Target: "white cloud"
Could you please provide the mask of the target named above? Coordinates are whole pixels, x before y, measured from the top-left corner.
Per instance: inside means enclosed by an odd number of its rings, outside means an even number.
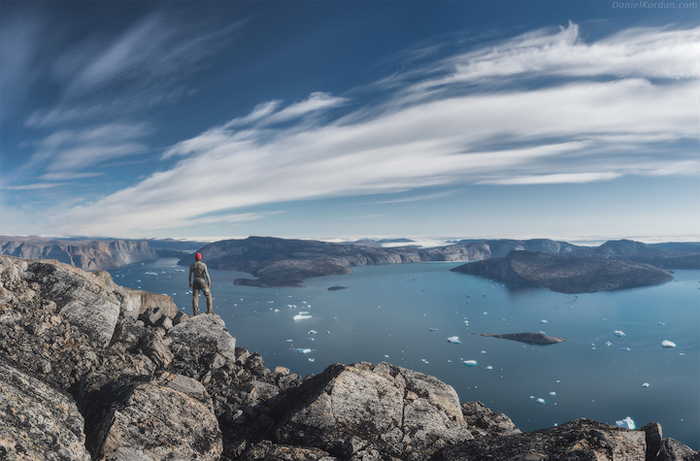
[[[523,184],[580,183],[615,179],[627,174],[697,174],[696,153],[689,148],[666,149],[668,145],[697,139],[698,72],[697,67],[698,29],[675,31],[668,29],[634,29],[591,44],[582,43],[576,24],[552,34],[542,31],[442,61],[427,71],[437,76],[398,92],[385,105],[364,107],[336,121],[322,122],[318,114],[347,103],[347,99],[324,93],[314,93],[304,101],[282,108],[278,100],[259,105],[246,117],[237,118],[166,149],[163,159],[179,159],[170,170],[157,172],[137,184],[94,202],[68,210],[55,220],[54,226],[67,232],[77,227],[85,234],[139,233],[195,224],[199,216],[256,205],[306,199],[405,191],[422,187],[470,184]],[[533,88],[495,85],[496,80],[515,81],[524,74],[572,77],[566,81]],[[97,163],[102,155],[128,155],[129,143],[114,143],[106,150],[89,158]],[[487,79],[493,84],[487,92],[468,94],[465,84]],[[84,152],[65,150],[65,163],[81,159]],[[45,143],[63,146],[68,142],[60,134]],[[209,225],[218,221],[215,214],[204,218]],[[405,98],[409,92],[419,93],[419,98]],[[280,128],[274,122],[296,122]],[[695,168],[663,167],[685,164]],[[221,221],[239,220],[236,214]],[[694,51],[695,59],[685,59]]]

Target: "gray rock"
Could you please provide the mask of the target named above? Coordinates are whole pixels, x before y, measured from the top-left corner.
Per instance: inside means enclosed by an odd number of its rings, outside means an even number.
[[[663,439],[662,445],[657,458],[658,461],[700,461],[700,452],[694,450],[682,443],[674,439]]]
[[[463,460],[557,460],[582,461],[594,460],[599,461],[644,460],[646,455],[646,434],[642,431],[624,429],[585,419],[580,419],[555,427],[526,433],[497,437],[483,437],[444,448],[431,459],[456,461]]]
[[[159,335],[152,332],[149,332],[141,338],[140,343],[141,348],[143,351],[156,365],[160,369],[167,367],[173,361],[173,355],[172,353],[163,341]]]
[[[386,455],[398,455],[403,452],[428,453],[449,444],[471,439],[454,389],[433,377],[385,363],[377,364],[360,363],[348,366],[338,364],[330,366],[321,374],[305,381],[299,390],[303,395],[302,399],[273,429],[275,440],[280,443],[317,447],[339,457],[351,457],[363,449],[368,453],[375,450]]]
[[[49,461],[91,461],[91,457],[85,447],[85,436],[83,432],[84,420],[72,399],[38,380],[0,361],[0,459],[8,461],[44,460]]]
[[[218,460],[223,450],[221,433],[215,416],[210,408],[176,389],[151,383],[145,383],[124,391],[119,400],[113,402],[100,423],[98,431],[97,459],[101,461],[150,460],[157,461],[164,460]]]
[[[474,437],[488,437],[512,435],[521,433],[509,417],[502,413],[491,410],[487,408],[479,401],[461,403],[462,413],[470,431]]]
[[[189,348],[191,352],[197,350],[200,352],[197,358],[202,355],[214,352],[233,362],[236,360],[235,350],[236,348],[236,341],[226,330],[224,321],[217,314],[192,316],[187,322],[181,323],[175,326],[168,332],[167,337],[172,338],[173,342],[171,349],[177,354],[176,350],[183,351],[183,346]]]

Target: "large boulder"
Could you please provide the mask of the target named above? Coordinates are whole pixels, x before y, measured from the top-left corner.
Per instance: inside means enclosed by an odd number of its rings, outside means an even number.
[[[190,361],[197,361],[206,355],[218,354],[234,363],[236,359],[236,340],[228,332],[224,322],[217,314],[201,314],[190,318],[186,321],[174,326],[168,333],[166,339],[172,340],[171,350],[181,359],[186,359]]]
[[[629,430],[585,419],[579,419],[556,427],[519,434],[496,437],[482,437],[446,448],[431,459],[436,460],[463,461],[480,460],[554,460],[583,461],[644,461],[646,457],[646,433],[641,430]]]
[[[85,447],[85,436],[83,432],[84,421],[75,404],[71,398],[36,379],[0,361],[0,459],[8,461],[60,461],[90,461],[91,457]]]
[[[433,377],[386,363],[377,364],[360,363],[348,366],[339,364],[331,365],[323,373],[304,382],[299,390],[299,400],[275,426],[273,431],[275,442],[320,448],[337,457],[358,459],[373,455],[402,456],[409,452],[412,459],[424,459],[427,454],[447,445],[471,439],[471,435],[463,418],[457,394],[453,388]]]
[[[150,461],[171,460],[218,460],[223,450],[221,432],[207,396],[201,384],[186,377],[169,375],[163,379],[115,390],[111,401],[100,422],[94,435],[96,443],[92,452],[99,461],[146,460]]]
[[[474,437],[487,437],[519,434],[521,432],[507,415],[497,412],[485,407],[481,401],[472,401],[461,404],[462,410],[465,421],[469,427],[470,431]]]

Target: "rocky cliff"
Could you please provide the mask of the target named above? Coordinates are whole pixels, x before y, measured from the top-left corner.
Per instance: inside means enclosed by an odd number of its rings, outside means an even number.
[[[30,259],[53,259],[86,270],[106,270],[115,269],[124,265],[154,260],[158,259],[158,254],[147,242],[135,240],[65,240],[47,239],[39,237],[16,237],[0,236],[0,254]]]
[[[523,251],[513,251],[503,258],[495,258],[465,264],[451,270],[456,272],[487,277],[499,281],[549,288],[553,291],[567,293],[583,293],[646,286],[663,283],[673,279],[671,272],[646,264],[613,259],[579,257],[570,255],[560,255]]]
[[[387,363],[334,364],[318,375],[302,378],[285,368],[267,369],[261,356],[237,346],[219,316],[204,314],[189,318],[175,307],[170,298],[117,287],[105,272],[87,273],[56,261],[27,260],[0,255],[0,458],[4,460],[298,460],[385,460],[389,461],[518,459],[585,460],[698,460],[698,453],[674,439],[663,439],[660,425],[652,423],[639,430],[622,429],[583,419],[540,431],[521,433],[507,416],[489,410],[478,402],[461,403],[452,387],[430,376]]]

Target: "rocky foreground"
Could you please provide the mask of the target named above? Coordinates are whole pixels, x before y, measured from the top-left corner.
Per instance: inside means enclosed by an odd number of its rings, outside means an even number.
[[[0,255],[0,459],[7,460],[365,460],[699,460],[699,454],[674,439],[663,439],[660,425],[651,422],[640,430],[630,430],[583,419],[547,429],[522,434],[507,416],[489,410],[478,402],[461,403],[453,388],[431,376],[386,363],[331,364],[322,374],[302,378],[285,368],[267,369],[261,356],[237,346],[218,315],[188,317],[178,310],[170,297],[117,287],[106,272],[89,273],[55,261],[26,260]]]

